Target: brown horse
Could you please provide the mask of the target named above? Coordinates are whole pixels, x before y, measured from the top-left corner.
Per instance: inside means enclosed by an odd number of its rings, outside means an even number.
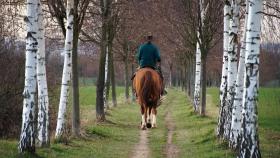
[[[162,89],[162,78],[161,80],[159,73],[154,70],[150,68],[143,68],[139,70],[138,70],[133,81],[133,86],[136,93],[138,103],[140,104],[141,108],[142,119],[141,124],[141,129],[152,128],[150,127],[155,128],[156,126],[156,116],[157,112],[156,109],[159,105],[160,96]]]

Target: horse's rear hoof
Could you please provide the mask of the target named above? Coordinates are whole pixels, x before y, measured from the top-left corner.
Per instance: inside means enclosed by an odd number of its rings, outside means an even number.
[[[151,123],[147,123],[147,128],[151,128],[152,127]]]
[[[141,127],[142,130],[146,130],[146,127],[144,126]]]

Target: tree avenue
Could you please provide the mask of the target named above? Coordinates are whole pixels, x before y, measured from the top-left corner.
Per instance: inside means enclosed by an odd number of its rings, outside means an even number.
[[[38,156],[49,157],[49,153],[65,152],[65,145],[87,142],[93,153],[103,153],[104,148],[109,151],[116,141],[104,147],[102,143],[97,148],[93,141],[111,142],[119,139],[112,135],[117,134],[120,138],[125,134],[133,146],[137,138],[130,139],[129,128],[137,128],[137,124],[131,126],[133,109],[137,106],[141,111],[137,117],[143,131],[151,122],[151,127],[156,128],[156,114],[158,122],[166,121],[166,128],[159,123],[157,129],[146,129],[151,131],[144,134],[140,131],[140,140],[145,138],[147,147],[153,149],[155,143],[168,146],[162,151],[167,153],[173,144],[185,156],[186,143],[188,148],[194,142],[198,148],[212,141],[208,136],[213,135],[213,146],[217,146],[217,153],[230,149],[230,154],[242,158],[259,158],[268,154],[277,155],[277,142],[272,143],[271,135],[278,137],[279,130],[277,113],[279,109],[277,100],[272,107],[269,102],[274,99],[271,95],[279,95],[280,77],[279,65],[280,55],[279,25],[280,13],[280,2],[276,0],[165,0],[158,1],[128,0],[23,0],[14,2],[6,1],[0,4],[0,147],[3,143],[2,139],[19,137],[18,150],[21,156],[32,155],[39,148]],[[180,123],[172,122],[172,117],[178,119],[182,115],[184,119],[194,115],[193,121],[208,122],[217,117],[214,131],[208,132],[202,140],[194,140],[190,136],[183,133],[184,129],[179,129],[195,124],[190,122]],[[160,80],[147,75],[133,83],[135,76],[146,67],[159,71]],[[168,106],[172,103],[182,104],[172,98],[178,93],[183,94],[188,105],[189,111],[174,109],[177,105]],[[162,132],[167,128],[166,138],[174,136],[174,142],[170,140],[154,142],[154,135]],[[143,52],[142,46],[152,41],[156,49]],[[153,80],[158,81],[156,86],[146,88],[138,87]],[[167,90],[167,95],[155,91],[164,89],[158,85],[162,82]],[[152,66],[146,65],[140,66],[143,60],[151,60]],[[225,143],[229,147],[224,149],[218,148]],[[0,150],[4,157],[13,157]],[[152,151],[149,156],[154,157],[157,151]],[[160,115],[161,110],[166,111],[166,115]],[[209,154],[204,155],[211,157],[220,156]],[[63,144],[52,146],[52,142]],[[193,132],[202,134],[204,130]],[[124,118],[131,119],[123,123]],[[152,52],[146,56],[142,53]],[[148,93],[153,88],[157,90]],[[119,129],[116,134],[113,129]],[[262,87],[276,87],[270,89]],[[151,104],[153,100],[153,106],[143,104]],[[161,109],[161,102],[165,109]],[[196,129],[201,125],[197,123]],[[142,102],[141,106],[135,105]],[[127,117],[122,117],[124,112]],[[175,154],[176,158],[181,154]],[[158,65],[161,69],[157,70]]]

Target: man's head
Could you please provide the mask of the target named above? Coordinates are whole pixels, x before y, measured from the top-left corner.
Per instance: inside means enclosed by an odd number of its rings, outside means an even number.
[[[146,39],[148,42],[152,42],[153,38],[153,36],[151,32],[148,32],[146,38]]]

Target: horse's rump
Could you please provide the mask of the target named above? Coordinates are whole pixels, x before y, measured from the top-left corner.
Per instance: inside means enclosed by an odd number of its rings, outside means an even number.
[[[133,85],[135,89],[138,99],[139,104],[148,106],[149,107],[156,107],[160,98],[160,96],[162,81],[158,73],[154,70],[150,68],[145,68],[141,69],[137,72],[135,77],[133,81]]]

